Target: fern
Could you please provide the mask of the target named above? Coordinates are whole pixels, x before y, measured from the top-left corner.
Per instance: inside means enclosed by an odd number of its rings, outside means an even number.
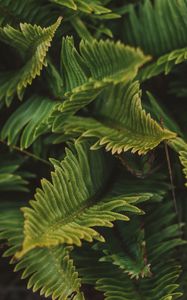
[[[139,73],[138,78],[142,81],[148,80],[149,79],[155,76],[159,75],[163,73],[166,75],[170,73],[175,66],[182,63],[182,62],[186,61],[187,57],[187,49],[185,48],[181,48],[183,49],[178,49],[173,51],[168,54],[163,55],[160,57],[159,57],[157,61],[152,63],[141,70],[140,75]]]
[[[21,134],[21,139],[20,144],[21,148],[28,148],[34,141],[39,135],[43,134],[49,130],[47,127],[47,121],[50,116],[55,108],[56,108],[57,104],[51,101],[47,98],[35,95],[33,95],[30,99],[21,105],[12,115],[6,123],[3,128],[1,132],[2,139],[4,140],[8,137],[8,144],[16,144],[18,138],[21,131],[24,130]]]
[[[181,269],[177,262],[172,259],[175,251],[175,247],[185,244],[185,242],[181,240],[180,235],[181,233],[178,224],[174,225],[170,225],[175,216],[172,212],[170,204],[162,204],[163,206],[162,214],[158,208],[149,213],[149,216],[145,225],[146,244],[140,245],[146,249],[146,257],[150,264],[151,274],[149,274],[148,278],[144,278],[138,281],[133,279],[122,270],[121,269],[122,263],[121,261],[118,268],[109,264],[107,255],[103,256],[102,252],[95,249],[91,251],[87,248],[87,257],[85,260],[85,265],[80,253],[81,252],[75,253],[75,259],[77,263],[79,271],[82,275],[83,279],[86,283],[91,283],[96,282],[96,289],[104,292],[105,299],[109,300],[114,299],[124,299],[128,300],[133,299],[151,299],[155,300],[160,299],[176,299],[180,297],[181,293],[178,289],[177,281],[180,275]],[[123,251],[127,251],[128,245],[133,252],[133,246],[132,241],[128,243],[129,240],[125,238],[125,235],[114,234],[119,238],[124,237],[120,242],[123,246]],[[123,228],[122,224],[119,223],[117,230],[126,232],[129,237],[134,238],[134,231],[128,232],[128,228]],[[136,220],[133,227],[134,229],[139,230],[137,220]],[[130,258],[125,258],[127,254],[123,253],[123,263],[127,259],[130,260]],[[92,270],[90,267],[90,263],[92,260]],[[167,211],[167,220],[164,216]],[[150,218],[152,226],[150,226]],[[116,247],[114,243],[112,247]],[[141,238],[139,242],[141,243]]]
[[[111,227],[114,220],[121,220],[128,221],[130,218],[117,211],[133,211],[138,214],[142,211],[129,203],[134,202],[134,198],[127,198],[125,196],[116,197],[108,195],[104,196],[102,190],[106,184],[107,177],[106,175],[106,161],[103,157],[103,154],[99,152],[95,155],[88,152],[89,144],[79,143],[76,144],[76,153],[68,150],[65,159],[61,164],[54,161],[55,171],[52,175],[52,184],[46,180],[42,180],[42,189],[38,189],[35,196],[35,200],[30,202],[32,208],[23,208],[24,216],[26,220],[24,229],[25,239],[23,243],[23,248],[21,252],[16,255],[20,257],[35,247],[54,246],[64,243],[81,246],[81,240],[83,239],[90,242],[94,239],[104,241],[104,238],[92,227],[97,226],[104,226]],[[92,167],[98,165],[98,173],[93,176]],[[38,221],[45,216],[45,217],[38,227]],[[86,178],[83,177],[87,174]]]
[[[100,1],[95,1],[89,0],[88,3],[83,2],[85,1],[79,0],[70,0],[66,1],[62,0],[52,0],[52,2],[56,3],[59,5],[65,6],[71,9],[76,10],[78,9],[79,10],[83,12],[88,13],[103,14],[111,12],[111,10],[103,6],[102,6]]]
[[[8,137],[9,144],[14,144],[18,134],[35,112],[37,120],[33,120],[33,130],[36,130],[37,122],[40,123],[43,118],[47,119],[45,115],[49,112],[51,119],[49,119],[44,130],[40,132],[40,134],[44,133],[47,128],[52,126],[54,128],[58,127],[59,122],[62,118],[65,119],[93,101],[102,91],[107,86],[111,83],[117,83],[121,81],[126,82],[134,78],[137,73],[139,66],[150,58],[145,57],[141,51],[125,46],[119,43],[115,45],[115,44],[109,41],[99,41],[101,42],[94,41],[92,45],[87,42],[81,42],[80,47],[81,57],[74,46],[72,38],[67,38],[62,41],[61,57],[63,58],[61,68],[61,72],[64,78],[63,83],[59,78],[56,77],[56,86],[52,94],[56,94],[59,88],[60,89],[57,96],[63,95],[63,88],[65,91],[65,101],[61,104],[60,102],[55,104],[42,100],[42,98],[38,96],[38,100],[30,99],[17,110],[6,123],[2,131],[2,138],[4,139]],[[26,148],[32,144],[35,138],[32,131],[28,133],[29,127],[27,126],[22,135],[21,148]],[[95,65],[99,73],[94,75],[93,71],[95,67],[90,64],[92,64],[92,55],[100,56],[100,62],[103,60],[102,64],[100,64],[100,72],[97,65]],[[48,67],[52,75],[48,75],[49,81],[53,80],[53,89],[55,84],[54,79],[58,74],[51,62],[50,62]],[[107,59],[112,61],[110,69],[105,67]],[[16,117],[17,126],[20,128],[15,129],[14,121]],[[109,49],[108,58],[105,56],[106,49]],[[119,64],[122,59],[124,63],[124,65]],[[114,52],[113,57],[109,54]],[[25,120],[23,123],[23,114]],[[44,111],[42,108],[46,106]],[[26,138],[29,142],[25,142]],[[93,50],[94,54],[90,51]],[[13,136],[11,133],[13,130]]]
[[[151,276],[150,265],[145,259],[146,253],[145,239],[144,234],[144,230],[139,228],[135,222],[131,221],[130,227],[127,224],[126,228],[120,227],[118,223],[111,235],[107,235],[107,244],[99,245],[98,246],[103,252],[103,257],[99,258],[101,262],[112,262],[112,264],[116,266],[125,273],[127,273],[132,280],[133,278],[137,279]],[[121,238],[123,242],[119,242],[119,238]],[[133,231],[133,236],[131,235]],[[123,236],[125,238],[123,241]]]
[[[14,271],[19,273],[14,281],[4,262],[1,281],[0,298],[19,299],[33,297],[22,289],[26,281],[27,288],[40,294],[39,299],[66,300],[163,300],[186,299],[187,259],[186,255],[187,223],[186,188],[187,184],[186,103],[186,32],[187,0],[135,0],[131,1],[91,0],[30,0],[26,1],[0,0],[0,245],[2,256],[10,259]],[[19,277],[24,280],[22,284],[16,282]]]
[[[68,299],[74,292],[78,292],[75,299],[79,300],[84,299],[79,292],[80,284],[80,280],[73,264],[72,260],[69,256],[69,251],[68,247],[58,246],[60,247],[33,250],[26,255],[22,260],[17,263],[14,269],[16,271],[22,270],[22,279],[29,277],[28,284],[27,283],[28,288],[32,288],[34,292],[40,290],[40,294],[47,297],[51,295],[53,299]],[[9,209],[2,212],[0,216],[0,226],[1,230],[0,237],[2,239],[7,239],[10,247],[4,254],[5,257],[15,255],[15,251],[19,249],[22,243],[23,237],[23,225],[24,221],[22,213],[17,208],[13,209]],[[50,273],[48,273],[48,268],[52,269]],[[11,218],[11,223],[6,221]],[[15,263],[13,259],[11,263]]]
[[[28,288],[32,288],[35,291],[40,290],[40,294],[44,294],[46,297],[50,295],[55,299],[63,299],[77,292],[77,299],[82,299],[83,295],[79,294],[80,280],[72,264],[71,258],[69,258],[71,247],[61,245],[50,248],[36,248],[25,254],[25,255],[16,265],[14,270],[17,271],[23,270],[22,279],[28,279]],[[18,209],[15,204],[10,207],[6,203],[5,207],[1,205],[0,222],[0,227],[1,231],[0,235],[0,239],[7,239],[9,247],[4,254],[5,257],[14,256],[21,246],[24,238],[23,231],[24,221],[23,214]],[[116,197],[126,192],[126,198],[133,203],[137,202],[143,202],[147,200],[151,197],[155,201],[157,197],[156,193],[160,190],[162,195],[166,187],[159,188],[157,181],[154,182],[154,186],[157,186],[155,193],[151,188],[153,194],[143,192],[148,189],[145,186],[143,191],[141,182],[136,184],[136,192],[133,197],[134,190],[132,182],[127,183],[123,179],[117,181],[113,188],[112,195]],[[51,272],[47,272],[48,269],[53,269],[51,278]],[[15,258],[13,258],[10,263],[15,263]],[[61,264],[54,264],[54,260],[57,261]],[[150,182],[148,182],[148,186],[150,187]],[[70,268],[67,268],[67,263]],[[86,256],[88,258],[88,251]],[[61,276],[58,275],[60,271]],[[50,279],[48,282],[48,275]],[[9,222],[10,218],[12,222]],[[97,257],[93,256],[97,259]]]
[[[153,3],[149,0],[146,0],[138,5],[138,10],[136,13],[136,8],[132,5],[129,10],[127,17],[125,20],[124,25],[126,29],[124,33],[124,40],[130,44],[134,46],[140,46],[147,53],[156,56],[160,56],[178,48],[182,48],[186,46],[186,12],[187,4],[185,0],[174,1],[164,0],[158,0]]]
[[[96,137],[99,141],[91,147],[92,149],[96,149],[104,144],[107,151],[111,150],[113,154],[132,149],[132,153],[138,151],[139,154],[143,154],[157,146],[162,140],[171,138],[175,136],[173,133],[163,129],[142,109],[141,105],[139,85],[137,81],[126,88],[122,85],[118,85],[108,89],[97,107],[99,114],[95,119],[75,117],[67,120],[67,123],[64,127],[65,132],[74,131],[80,132],[83,136],[90,137]],[[129,111],[129,115],[126,115],[125,111]],[[114,100],[116,106],[114,111]],[[137,123],[133,123],[135,119]],[[62,127],[61,125],[58,130]]]
[[[25,62],[24,66],[18,71],[12,71],[4,73],[1,73],[0,77],[1,93],[1,100],[5,100],[8,106],[10,104],[15,93],[17,92],[19,98],[22,99],[24,91],[27,85],[31,85],[34,78],[39,75],[42,69],[46,64],[45,57],[54,35],[56,30],[60,24],[62,18],[59,18],[55,24],[50,27],[42,29],[41,27],[37,26],[33,26],[29,24],[20,24],[20,30],[17,30],[8,25],[0,30],[0,40],[15,48],[19,51]]]
[[[119,42],[115,44],[110,41],[93,41],[90,43],[83,40],[80,44],[80,55],[77,51],[74,46],[72,38],[71,37],[63,40],[61,54],[62,59],[61,66],[61,72],[64,77],[66,96],[67,98],[59,109],[65,116],[67,115],[73,114],[78,110],[87,105],[96,98],[105,87],[112,83],[124,82],[125,83],[133,79],[136,75],[139,67],[150,59],[144,55],[140,50],[127,47],[120,43]]]

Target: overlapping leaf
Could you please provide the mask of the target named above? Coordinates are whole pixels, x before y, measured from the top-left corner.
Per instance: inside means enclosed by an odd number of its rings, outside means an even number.
[[[70,256],[68,247],[58,246],[59,247],[35,249],[28,253],[22,260],[18,262],[14,270],[17,271],[22,271],[22,279],[28,279],[28,288],[32,288],[34,292],[39,291],[40,289],[40,294],[46,297],[52,296],[52,299],[66,300],[74,294],[74,300],[83,300],[84,296],[80,291],[80,287],[81,283]],[[14,208],[6,206],[5,208],[1,207],[0,220],[0,239],[7,240],[9,248],[5,251],[4,256],[13,256],[15,253],[21,246],[23,239],[23,224],[24,220],[22,214],[18,208]],[[15,263],[14,258],[11,263]]]
[[[150,265],[146,258],[145,260],[146,252],[146,243],[144,233],[144,229],[140,229],[137,225],[137,220],[131,220],[130,224],[124,227],[120,223],[115,225],[114,232],[106,233],[106,237],[107,243],[98,245],[98,248],[103,251],[103,255],[100,259],[101,262],[110,262],[124,272],[128,274],[131,279],[138,279],[151,276]]]
[[[139,88],[139,83],[135,82],[127,87],[123,85],[116,85],[108,89],[104,95],[102,95],[101,99],[96,108],[96,114],[95,118],[91,118],[73,117],[67,120],[67,125],[59,127],[59,131],[64,129],[65,132],[79,132],[86,137],[96,137],[98,141],[91,149],[97,149],[104,145],[107,151],[111,150],[113,154],[129,150],[143,154],[157,146],[161,141],[175,137],[175,134],[163,128],[156,122],[142,109],[140,96],[141,92]]]
[[[147,53],[157,57],[176,49],[182,48],[186,46],[187,38],[186,30],[187,28],[186,18],[187,14],[187,1],[185,0],[172,1],[168,0],[157,0],[153,2],[150,0],[146,0],[139,3],[137,7],[133,5],[128,9],[128,14],[124,20],[124,38],[125,42],[130,44],[134,46],[139,46]]]
[[[25,238],[21,252],[17,253],[17,257],[22,256],[33,248],[46,246],[48,247],[55,246],[66,243],[81,246],[81,240],[85,240],[90,242],[94,239],[104,241],[104,239],[98,231],[92,227],[98,226],[111,227],[114,220],[120,220],[129,221],[128,217],[121,212],[126,211],[131,211],[135,213],[141,213],[141,211],[130,202],[135,203],[134,197],[128,197],[125,195],[115,196],[106,192],[109,182],[110,171],[107,165],[108,160],[102,151],[89,151],[90,143],[76,142],[75,149],[66,151],[66,157],[61,163],[53,160],[55,171],[51,174],[52,178],[52,183],[44,179],[42,181],[42,189],[37,189],[34,200],[30,202],[31,207],[23,208],[25,220],[24,231]],[[141,195],[135,199],[137,200],[142,197]]]
[[[82,252],[75,252],[75,260],[80,273],[83,278],[83,282],[90,284],[96,284],[96,289],[103,292],[106,300],[111,300],[115,299],[124,300],[137,300],[141,299],[150,300],[159,300],[176,299],[182,296],[179,286],[178,281],[181,271],[181,267],[178,262],[174,259],[176,247],[186,244],[181,238],[181,226],[174,223],[175,215],[172,211],[171,204],[167,202],[166,204],[162,203],[162,212],[159,207],[156,208],[153,206],[146,219],[144,226],[146,242],[140,246],[145,247],[144,260],[150,263],[150,268],[151,272],[149,277],[140,279],[138,281],[130,278],[124,271],[125,266],[122,262],[119,263],[118,267],[109,263],[108,252],[105,257],[102,252],[97,249],[94,250],[86,249]],[[123,247],[124,256],[123,257],[125,263],[127,263],[126,256],[129,255],[129,250],[134,254],[134,243],[128,243],[125,233],[128,229],[119,223],[118,231],[114,235],[120,239],[118,246]],[[134,237],[133,231],[128,232],[128,236]],[[84,251],[87,253],[85,261],[82,259],[85,255]],[[137,263],[134,267],[134,272],[136,273]],[[114,253],[116,260],[118,255],[119,254]],[[139,225],[136,230],[140,230]],[[114,244],[112,248],[116,248]]]
[[[65,100],[59,109],[63,114],[64,116],[73,114],[80,109],[88,104],[96,98],[105,87],[112,83],[122,82],[126,83],[132,80],[136,75],[139,67],[149,60],[150,56],[144,56],[140,49],[136,49],[126,46],[119,42],[115,43],[112,41],[94,40],[91,42],[85,41],[81,41],[79,48],[80,48],[80,54],[74,46],[73,39],[70,37],[66,37],[62,42],[61,60],[62,58],[61,67],[61,72],[64,79],[65,89],[66,93],[65,96],[67,100]]]
[[[139,71],[138,77],[140,81],[144,81],[164,73],[166,75],[167,75],[172,71],[175,66],[187,60],[187,48],[181,48],[183,49],[178,49],[173,51],[158,58],[156,62],[151,63],[144,68]]]
[[[11,144],[15,144],[18,140],[21,134],[20,146],[22,149],[27,148],[42,134],[43,134],[49,130],[47,122],[54,110],[58,104],[58,103],[52,101],[46,97],[36,96],[38,95],[34,95],[22,104],[11,116],[7,121],[4,126],[1,132],[1,136],[3,140],[8,139],[8,144],[13,145]]]
[[[42,69],[46,64],[46,55],[49,48],[52,40],[57,29],[61,22],[61,18],[59,18],[56,23],[46,28],[41,28],[40,26],[23,23],[20,24],[20,30],[14,28],[8,25],[3,28],[0,28],[0,40],[14,48],[18,50],[23,60],[23,66],[19,70],[4,72],[0,74],[0,92],[1,90],[0,100],[4,100],[8,105],[11,103],[13,96],[17,93],[19,98],[22,99],[24,91],[27,86],[31,84],[34,78],[39,75]]]

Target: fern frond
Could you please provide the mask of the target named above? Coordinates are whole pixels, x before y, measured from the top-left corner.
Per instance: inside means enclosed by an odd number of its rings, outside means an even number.
[[[32,288],[33,292],[40,290],[40,295],[44,295],[46,298],[50,296],[54,299],[66,300],[70,297],[74,295],[73,299],[78,300],[84,300],[84,297],[80,290],[81,283],[77,273],[73,264],[73,260],[70,257],[69,251],[68,247],[57,246],[59,247],[44,248],[42,249],[33,250],[19,262],[17,264],[14,271],[19,271],[24,269],[22,276],[22,280],[23,279],[30,277],[28,281],[27,287]]]
[[[93,13],[97,15],[106,14],[110,13],[111,11],[110,9],[103,6],[101,2],[101,1],[96,0],[98,1],[89,0],[86,2],[83,0],[51,0],[51,2],[55,3],[61,6],[64,6],[71,9],[75,10],[79,10],[83,12],[88,14],[92,14]]]
[[[28,279],[27,287],[32,288],[33,292],[40,291],[40,295],[47,297],[51,296],[52,299],[67,300],[71,295],[75,294],[74,299],[79,300],[84,300],[84,296],[80,291],[81,282],[79,278],[69,254],[70,250],[68,247],[59,246],[52,248],[47,248],[35,249],[30,252],[21,260],[15,265],[14,271],[22,271],[22,279]],[[24,237],[23,234],[23,229],[24,219],[22,214],[18,208],[9,208],[4,211],[1,207],[0,220],[0,239],[7,240],[9,248],[5,251],[4,256],[6,257],[14,255],[16,251],[20,248]],[[14,258],[11,263],[15,263]]]
[[[137,300],[141,299],[150,300],[163,300],[180,298],[182,294],[178,282],[177,282],[181,272],[181,267],[178,262],[174,260],[176,246],[180,246],[186,243],[181,238],[181,232],[179,224],[174,224],[175,214],[172,212],[171,203],[162,203],[163,212],[159,207],[152,206],[147,218],[145,217],[145,224],[144,228],[145,232],[146,244],[141,245],[145,248],[145,255],[144,259],[147,260],[150,265],[152,275],[147,278],[140,278],[138,281],[130,278],[121,268],[123,264],[118,266],[112,265],[108,262],[107,255],[105,260],[102,252],[96,248],[93,250],[85,249],[87,254],[85,260],[85,264],[83,259],[80,251],[74,253],[74,259],[82,277],[83,282],[87,283],[96,284],[96,289],[103,292],[106,300],[120,299],[121,300]],[[134,238],[134,224],[138,225],[139,221],[133,224],[133,220],[128,224],[129,228],[118,222],[118,229],[120,232],[120,244],[123,246],[124,256],[129,246],[133,254],[133,245],[132,241],[128,243],[128,237],[126,240],[126,234],[130,237]],[[136,230],[141,231],[139,225]]]
[[[5,124],[1,132],[1,137],[3,140],[7,139],[9,145],[13,145],[17,143],[19,136],[21,136],[20,145],[21,149],[27,148],[41,135],[50,130],[47,125],[48,120],[58,104],[57,102],[53,102],[47,98],[40,96],[34,95],[31,97],[21,105],[19,107],[10,117]]]
[[[43,66],[46,66],[46,55],[48,50],[50,46],[55,33],[61,22],[61,18],[59,18],[56,23],[55,23],[49,27],[43,29],[39,26],[24,23],[20,25],[20,30],[14,28],[8,25],[3,28],[0,28],[0,40],[17,49],[20,53],[23,59],[24,65],[20,70],[16,71],[11,71],[0,74],[0,78],[1,92],[0,100],[5,100],[8,106],[11,102],[16,92],[20,100],[22,99],[25,88],[32,83],[33,79],[41,73]]]
[[[89,150],[90,145],[86,142],[77,142],[72,150],[66,150],[66,157],[61,163],[53,160],[55,171],[51,174],[52,178],[52,183],[44,179],[42,181],[42,189],[38,189],[35,196],[35,200],[29,202],[31,206],[23,209],[25,220],[24,232],[25,238],[23,244],[23,249],[15,256],[20,257],[33,248],[46,246],[49,247],[66,243],[81,246],[81,240],[85,240],[90,242],[94,239],[104,241],[104,239],[98,231],[92,228],[96,226],[112,227],[115,220],[120,220],[129,221],[128,217],[121,212],[126,211],[131,211],[135,213],[141,213],[141,211],[131,203],[135,199],[124,195],[116,197],[106,193],[105,190],[108,183],[110,172],[107,166],[107,160],[102,151],[93,152]]]
[[[137,73],[139,67],[145,63],[150,60],[150,56],[145,56],[139,48],[135,49],[131,47],[125,45],[120,42],[115,43],[109,40],[103,41],[97,41],[95,40],[91,43],[85,41],[81,41],[80,46],[80,51],[85,63],[89,69],[91,73],[91,77],[98,80],[102,80],[109,83],[117,83],[121,82],[125,83],[134,78]]]
[[[178,49],[173,51],[158,58],[157,61],[145,66],[145,68],[141,69],[137,77],[142,82],[160,74],[165,73],[163,74],[168,75],[175,66],[187,60],[187,48],[181,48],[183,49]]]
[[[175,134],[163,128],[157,123],[142,109],[140,96],[141,92],[139,88],[139,83],[135,82],[127,87],[123,85],[116,85],[108,89],[101,99],[97,107],[98,116],[96,115],[95,119],[89,118],[73,117],[67,120],[66,124],[63,129],[63,125],[59,126],[59,129],[63,130],[67,133],[73,131],[82,133],[83,136],[88,137],[95,137],[98,139],[97,143],[92,146],[92,149],[97,149],[104,145],[107,151],[112,151],[112,154],[130,150],[134,153],[144,154],[155,147],[164,140],[175,137]],[[62,121],[63,123],[63,116]]]
[[[136,49],[126,46],[119,42],[115,43],[113,41],[105,40],[107,41],[99,40],[101,41],[94,40],[91,42],[81,40],[80,47],[80,53],[75,49],[72,37],[67,37],[62,41],[61,60],[61,73],[64,78],[65,90],[66,91],[65,98],[66,98],[59,110],[64,116],[73,114],[83,107],[87,105],[97,97],[104,88],[112,83],[116,83],[123,82],[124,84],[132,80],[136,75],[139,67],[149,60],[150,56],[145,56],[140,49]]]
[[[187,26],[186,20],[187,14],[187,4],[186,0],[171,1],[169,0],[157,0],[153,2],[150,0],[146,0],[139,3],[137,7],[133,5],[129,6],[128,12],[129,12],[124,20],[124,37],[125,43],[135,46],[139,46],[147,53],[157,57],[171,51],[176,49],[186,47],[187,36],[186,32]]]
[[[180,298],[183,294],[178,290],[179,286],[176,282],[180,275],[181,271],[180,265],[171,261],[167,261],[168,267],[164,264],[157,267],[160,269],[155,270],[159,275],[155,276],[154,280],[150,281],[152,280],[147,279],[147,282],[140,287],[138,285],[138,290],[136,290],[136,285],[124,274],[115,274],[114,269],[107,270],[111,274],[116,275],[115,277],[111,275],[109,278],[109,276],[98,280],[97,282],[96,289],[100,291],[104,292],[105,300],[111,300],[115,299],[122,300],[138,300],[142,298],[146,300],[172,300]]]
[[[118,225],[121,225],[116,223],[113,232],[107,233],[106,231],[105,237],[107,242],[103,244],[97,244],[98,249],[103,250],[103,255],[100,259],[101,262],[110,262],[124,272],[128,274],[131,279],[138,279],[146,277],[150,277],[151,273],[150,270],[150,265],[145,258],[146,254],[146,245],[144,233],[144,230],[137,226],[137,220],[132,219],[130,223],[132,223],[124,227]]]

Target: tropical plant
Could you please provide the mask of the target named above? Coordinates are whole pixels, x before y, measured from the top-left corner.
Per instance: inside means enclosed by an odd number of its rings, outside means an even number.
[[[26,280],[28,289],[38,293],[38,299],[81,300],[163,300],[186,299],[187,293],[186,243],[187,235],[187,207],[186,203],[187,155],[185,103],[187,95],[185,79],[187,52],[187,0],[130,0],[126,1],[96,0],[16,0],[0,0],[0,186],[0,236],[2,257],[9,258],[13,269],[24,282],[15,289],[4,286],[0,298],[9,300],[27,298],[21,293]],[[7,264],[1,273],[12,278]]]

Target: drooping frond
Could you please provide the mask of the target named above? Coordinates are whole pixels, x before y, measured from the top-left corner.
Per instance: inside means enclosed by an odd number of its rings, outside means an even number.
[[[33,95],[18,108],[10,117],[5,124],[1,132],[1,137],[3,140],[7,139],[9,145],[16,144],[16,143],[21,135],[20,142],[20,146],[22,149],[27,148],[42,134],[48,131],[49,129],[47,125],[47,121],[58,104],[49,100],[48,98],[40,96]]]
[[[52,296],[52,299],[67,300],[71,295],[75,294],[74,300],[83,300],[84,298],[83,294],[79,292],[81,283],[70,256],[69,249],[68,247],[58,246],[59,247],[35,249],[28,253],[23,259],[19,261],[15,267],[14,271],[22,271],[22,279],[28,279],[27,287],[32,288],[33,292],[40,291],[40,294],[46,297]],[[1,207],[0,220],[0,240],[7,240],[9,248],[5,251],[4,256],[13,256],[15,253],[21,246],[23,239],[23,227],[24,219],[22,214],[18,208],[14,209],[10,207],[6,210]],[[14,258],[11,263],[15,263]]]
[[[139,246],[144,248],[144,261],[150,264],[150,272],[148,277],[137,280],[131,278],[131,274],[127,275],[124,271],[125,263],[127,263],[126,256],[129,256],[129,249],[134,260],[138,252],[135,252],[133,240],[134,236],[133,226],[129,222],[130,229],[119,222],[115,235],[119,240],[118,245],[122,248],[124,253],[118,263],[112,266],[109,262],[108,252],[103,253],[97,248],[94,250],[85,249],[86,253],[85,264],[83,259],[80,251],[75,253],[75,260],[82,278],[83,282],[94,284],[96,281],[96,289],[103,292],[106,300],[111,300],[115,299],[124,300],[137,300],[141,299],[150,300],[163,300],[180,298],[182,294],[179,285],[177,281],[181,272],[181,267],[178,262],[174,260],[176,247],[185,244],[181,237],[181,226],[174,223],[176,215],[172,211],[171,204],[162,202],[162,210],[158,207],[152,206],[152,210],[145,219],[144,227],[136,222],[137,226],[136,230],[140,231],[144,228],[146,242],[141,243],[141,238],[139,241]],[[115,254],[115,259],[120,258],[119,254]],[[134,267],[134,272],[136,272],[137,264]],[[131,234],[131,243],[128,238]],[[126,233],[128,237],[126,238]],[[129,266],[128,264],[127,271]]]
[[[126,211],[131,211],[135,213],[142,213],[139,209],[132,204],[135,200],[132,195],[132,198],[125,195],[113,196],[112,191],[107,194],[106,190],[109,184],[111,162],[109,167],[107,167],[108,160],[102,151],[89,151],[90,144],[86,142],[76,142],[75,147],[71,150],[66,149],[66,157],[61,163],[53,160],[55,171],[51,173],[52,183],[44,179],[42,181],[42,189],[37,189],[34,200],[30,202],[31,207],[23,208],[25,220],[24,231],[25,238],[21,252],[17,253],[17,257],[21,257],[31,249],[45,246],[50,247],[66,243],[80,246],[83,239],[90,242],[94,239],[104,241],[104,239],[98,231],[92,227],[98,226],[107,227],[112,227],[115,220],[120,220],[129,221],[128,217],[121,212]],[[137,202],[142,196],[136,198]]]
[[[0,77],[0,83],[1,91],[0,100],[5,100],[8,105],[16,93],[21,100],[26,86],[31,84],[34,78],[39,75],[42,69],[46,64],[46,55],[49,48],[52,40],[57,29],[61,22],[61,18],[59,18],[56,23],[46,28],[41,28],[40,26],[23,23],[20,24],[20,30],[14,28],[8,25],[3,28],[0,28],[0,40],[17,49],[19,52],[23,60],[23,66],[18,70],[11,71],[5,72],[1,72]]]
[[[138,7],[131,5],[128,10],[129,13],[126,16],[124,20],[124,37],[125,43],[128,43],[134,46],[139,46],[147,53],[158,57],[159,56],[176,49],[185,47],[187,40],[187,25],[186,21],[187,13],[187,4],[186,0],[170,1],[172,0],[157,0],[153,2],[150,0],[146,0],[139,3]]]
[[[74,117],[67,119],[67,125],[59,127],[59,131],[64,129],[65,132],[69,132],[73,131],[82,133],[83,136],[88,137],[96,137],[98,141],[91,149],[96,149],[104,145],[107,151],[111,150],[113,154],[129,150],[143,154],[157,146],[163,140],[175,137],[175,134],[165,129],[162,129],[160,125],[153,120],[149,114],[146,114],[145,110],[142,109],[140,96],[141,92],[139,88],[139,83],[135,82],[126,87],[123,84],[110,87],[102,96],[100,101],[97,106],[97,114],[95,118],[88,118]],[[62,121],[63,123],[63,116]]]
[[[107,41],[99,40],[101,41],[94,40],[91,42],[85,41],[81,41],[79,48],[80,48],[80,54],[74,46],[73,40],[71,37],[67,37],[62,41],[61,60],[61,72],[64,79],[65,89],[66,93],[64,97],[68,100],[65,100],[59,110],[64,116],[73,114],[80,109],[94,100],[103,89],[112,83],[116,83],[123,82],[124,84],[132,80],[136,75],[139,67],[149,60],[150,56],[145,56],[140,49],[136,49],[126,46],[119,42],[115,43],[113,41],[105,40]]]

